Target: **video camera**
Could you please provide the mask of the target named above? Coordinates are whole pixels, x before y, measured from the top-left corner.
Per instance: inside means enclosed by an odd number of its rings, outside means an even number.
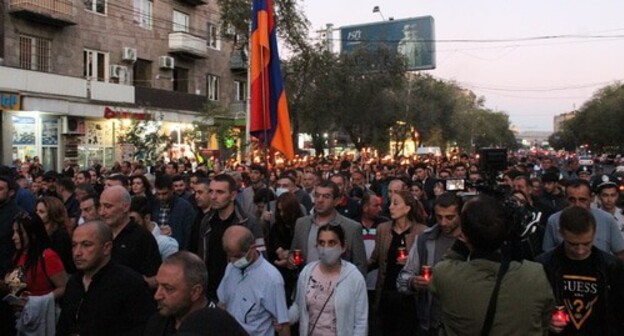
[[[510,225],[510,235],[508,240],[507,249],[512,258],[516,260],[531,259],[536,255],[531,247],[541,218],[541,213],[518,203],[511,196],[511,187],[498,182],[501,172],[507,169],[507,150],[503,148],[480,148],[479,153],[479,167],[484,179],[477,181],[472,181],[460,178],[450,178],[445,180],[446,191],[454,192],[465,201],[479,194],[485,194],[499,200],[505,208],[506,215]]]

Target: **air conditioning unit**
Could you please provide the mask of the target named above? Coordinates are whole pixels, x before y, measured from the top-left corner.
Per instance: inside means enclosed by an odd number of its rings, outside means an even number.
[[[129,77],[128,68],[127,66],[119,65],[111,65],[110,68],[110,78],[113,79],[118,79],[118,83],[123,84],[127,84],[128,82]]]
[[[114,64],[110,66],[110,77],[113,78],[124,79],[127,75],[128,69],[126,66]]]
[[[62,122],[61,134],[72,135],[85,135],[85,123],[83,118],[63,116],[62,118],[61,116]]]
[[[137,59],[137,50],[133,48],[128,47],[124,47],[122,51],[122,60],[124,61],[135,62]]]
[[[159,59],[159,67],[163,69],[174,69],[175,65],[175,60],[173,57],[167,56],[160,56]]]

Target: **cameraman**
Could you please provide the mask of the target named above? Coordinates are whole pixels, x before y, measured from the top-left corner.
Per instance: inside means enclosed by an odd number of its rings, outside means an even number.
[[[540,264],[528,261],[519,262],[515,261],[510,262],[502,256],[501,249],[510,232],[504,208],[494,199],[485,195],[480,195],[466,202],[461,214],[460,227],[462,232],[447,259],[434,266],[430,291],[440,301],[442,327],[446,335],[504,335],[508,334],[523,335],[543,335],[549,326],[554,300],[550,285]],[[500,281],[499,290],[495,290],[496,284]],[[490,315],[489,324],[486,317]]]

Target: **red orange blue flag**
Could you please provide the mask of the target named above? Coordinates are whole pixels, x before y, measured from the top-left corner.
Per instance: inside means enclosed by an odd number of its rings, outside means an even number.
[[[250,71],[251,75],[250,114],[250,134],[277,150],[289,159],[294,159],[294,149],[292,141],[289,112],[281,73],[273,13],[272,0],[254,0],[251,36]]]

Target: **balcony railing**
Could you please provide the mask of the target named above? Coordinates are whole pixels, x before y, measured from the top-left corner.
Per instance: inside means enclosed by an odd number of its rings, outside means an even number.
[[[74,7],[73,0],[10,0],[9,5],[9,12],[14,15],[26,19],[55,26],[62,27],[76,24],[74,17]]]
[[[207,43],[206,39],[201,38],[190,34],[185,32],[174,32],[169,34],[169,53],[182,54],[194,58],[206,58],[208,53]]]
[[[192,6],[196,6],[203,5],[207,3],[207,1],[203,0],[179,0],[183,3],[185,3]]]

